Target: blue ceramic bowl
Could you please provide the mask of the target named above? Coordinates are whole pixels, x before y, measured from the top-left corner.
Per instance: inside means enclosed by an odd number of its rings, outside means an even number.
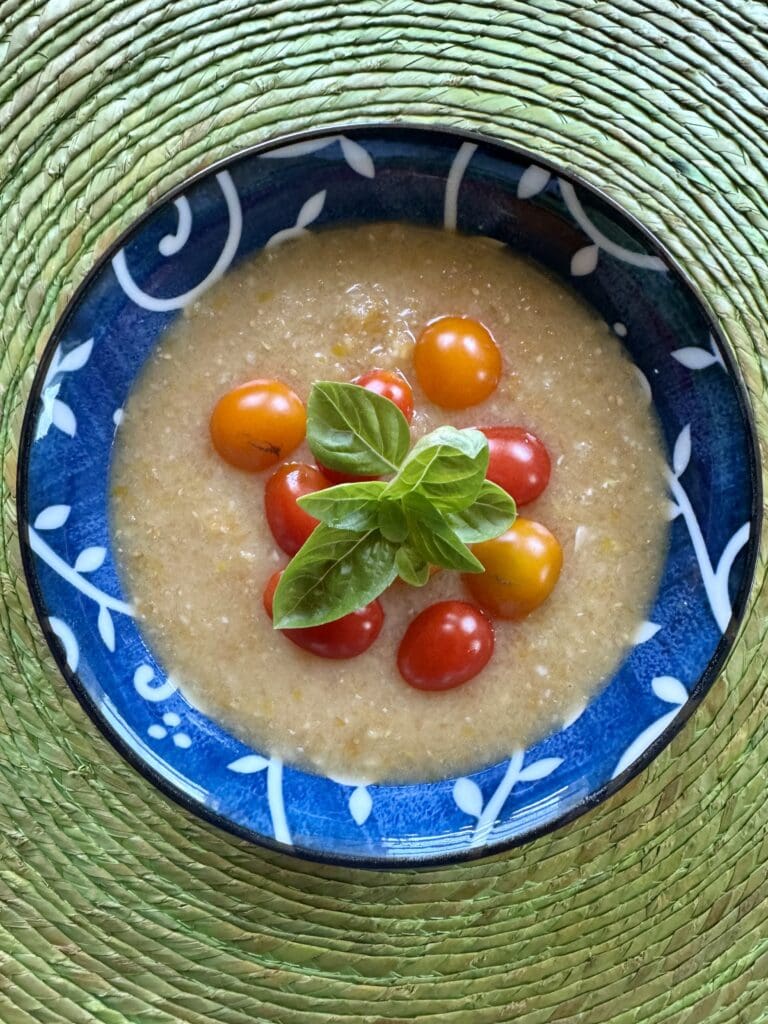
[[[320,131],[258,147],[199,174],[146,213],[92,270],[54,332],[38,370],[26,417],[19,473],[19,514],[27,575],[41,625],[64,675],[98,726],[139,770],[187,808],[238,834],[285,851],[323,860],[378,866],[414,865],[462,859],[502,849],[558,826],[598,803],[643,769],[681,727],[722,667],[744,610],[756,558],[761,502],[757,448],[745,390],[720,332],[692,288],[654,237],[596,190],[538,157],[488,139],[443,130],[381,125]],[[109,532],[108,483],[112,445],[123,406],[145,359],[180,309],[235,264],[259,251],[269,240],[338,225],[388,220],[409,221],[493,237],[536,259],[576,288],[624,341],[656,405],[667,446],[671,543],[658,595],[630,653],[606,687],[567,728],[466,777],[421,784],[369,785],[310,774],[245,745],[187,703],[141,634],[117,572]]]

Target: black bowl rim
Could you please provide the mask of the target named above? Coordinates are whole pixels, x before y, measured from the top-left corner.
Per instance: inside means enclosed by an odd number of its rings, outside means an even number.
[[[27,401],[21,430],[16,480],[18,528],[24,572],[38,623],[58,668],[86,712],[103,735],[129,764],[173,801],[198,818],[258,846],[303,860],[326,865],[397,871],[449,866],[501,854],[560,829],[608,799],[644,770],[679,733],[720,674],[743,623],[755,577],[763,516],[762,466],[754,414],[743,375],[713,313],[694,282],[655,235],[607,193],[581,176],[543,155],[490,134],[447,125],[394,120],[340,122],[274,136],[222,158],[193,173],[151,203],[98,258],[73,293],[52,330],[39,361]],[[48,624],[48,617],[31,551],[25,537],[29,520],[26,483],[36,412],[49,362],[75,310],[96,277],[133,235],[158,209],[186,192],[191,186],[243,160],[278,147],[361,131],[396,131],[441,135],[500,150],[511,157],[534,164],[594,195],[632,226],[666,262],[672,274],[694,297],[702,311],[737,390],[739,405],[748,436],[752,501],[745,570],[732,607],[731,620],[706,667],[673,720],[633,764],[565,812],[546,823],[514,837],[472,849],[425,857],[391,858],[328,852],[300,846],[287,846],[228,819],[194,800],[145,762],[131,745],[104,719],[79,678],[66,664],[62,645]]]

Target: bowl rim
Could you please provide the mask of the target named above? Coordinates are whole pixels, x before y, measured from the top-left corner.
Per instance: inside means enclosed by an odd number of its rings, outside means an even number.
[[[26,402],[19,440],[16,486],[17,527],[24,575],[37,621],[53,660],[83,709],[116,751],[143,777],[194,817],[258,846],[303,861],[336,866],[399,871],[450,866],[501,854],[556,831],[598,806],[646,769],[682,729],[719,676],[742,628],[755,580],[764,512],[762,462],[754,411],[742,371],[714,313],[698,287],[661,240],[635,216],[599,186],[548,157],[491,133],[441,123],[383,119],[340,122],[275,135],[206,164],[154,199],[96,258],[56,319],[39,358]],[[279,147],[360,131],[399,131],[447,136],[463,142],[495,148],[520,161],[528,161],[592,194],[626,221],[667,264],[670,272],[695,299],[715,340],[736,393],[746,430],[752,500],[749,521],[751,528],[745,551],[746,566],[732,605],[732,617],[709,660],[674,719],[630,766],[552,820],[511,838],[447,854],[393,858],[322,851],[296,845],[288,847],[273,838],[235,822],[192,798],[144,760],[135,748],[103,716],[78,675],[67,667],[62,646],[49,624],[47,610],[31,550],[23,535],[30,521],[26,483],[39,401],[49,364],[81,300],[103,269],[143,224],[159,210],[198,183],[241,161]]]

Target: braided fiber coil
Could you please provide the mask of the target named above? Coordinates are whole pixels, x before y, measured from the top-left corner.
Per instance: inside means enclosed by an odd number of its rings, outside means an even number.
[[[744,371],[764,449],[768,436],[768,132],[768,8],[745,0],[506,0],[448,3],[441,0],[217,0],[0,0],[0,508],[0,1020],[5,1024],[102,1024],[399,1022],[577,1022],[581,1024],[756,1024],[768,1020],[768,805],[766,801],[768,608],[765,537],[749,616],[725,673],[675,741],[640,777],[599,809],[549,837],[491,860],[427,872],[374,873],[311,865],[258,850],[193,819],[153,790],[102,740],[58,675],[43,645],[22,579],[15,519],[15,468],[21,417],[37,358],[64,304],[93,262],[151,199],[219,157],[279,133],[346,120],[406,119],[482,130],[547,154],[601,186],[658,234],[713,307]]]

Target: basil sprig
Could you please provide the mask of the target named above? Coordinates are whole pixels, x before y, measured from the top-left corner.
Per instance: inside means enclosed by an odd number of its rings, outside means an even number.
[[[349,474],[387,476],[391,479],[342,484],[303,496],[297,503],[321,522],[283,572],[273,600],[274,628],[302,628],[333,621],[367,604],[381,594],[398,576],[411,586],[423,586],[429,579],[430,565],[463,572],[483,572],[483,567],[467,545],[498,537],[515,521],[516,502],[501,488],[485,478],[489,456],[487,438],[478,430],[442,426],[423,437],[409,450],[410,428],[396,404],[357,385],[320,381],[313,386],[308,403],[307,442],[317,460],[330,469]]]

